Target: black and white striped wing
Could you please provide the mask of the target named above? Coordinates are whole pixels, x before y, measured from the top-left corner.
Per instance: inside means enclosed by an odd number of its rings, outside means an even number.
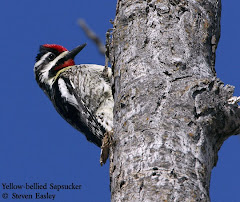
[[[98,122],[96,118],[91,111],[85,104],[83,99],[79,96],[70,80],[65,77],[61,77],[54,83],[53,92],[54,98],[50,100],[55,102],[54,104],[56,109],[63,118],[70,124],[85,135],[88,141],[92,142],[101,148],[102,143],[103,135],[104,137],[105,130],[102,125]]]

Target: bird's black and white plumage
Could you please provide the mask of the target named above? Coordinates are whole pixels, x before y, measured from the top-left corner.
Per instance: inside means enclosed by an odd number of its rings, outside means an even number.
[[[110,68],[106,71],[104,70],[104,66],[89,64],[75,65],[73,59],[85,46],[85,44],[78,47],[70,51],[59,45],[51,44],[47,44],[40,46],[40,51],[36,58],[36,62],[34,68],[35,76],[36,80],[40,87],[46,94],[52,102],[55,108],[62,117],[75,128],[84,134],[88,141],[92,142],[101,148],[103,136],[107,132],[112,131],[113,123],[113,97],[111,89],[111,79],[112,73]]]

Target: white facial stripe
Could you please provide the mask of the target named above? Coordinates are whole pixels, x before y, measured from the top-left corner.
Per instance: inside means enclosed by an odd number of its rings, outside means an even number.
[[[52,68],[57,62],[58,61],[62,58],[69,53],[69,51],[65,51],[63,52],[52,61],[47,64],[45,68],[41,70],[40,81],[45,83],[49,85],[51,88],[51,86],[53,83],[53,78],[49,78],[49,72]],[[51,52],[47,53],[43,56],[42,57],[35,65],[34,67],[36,67],[41,64],[41,62],[45,60],[48,56],[48,55],[52,53],[49,53]]]
[[[35,68],[41,64],[51,53],[49,52],[47,53],[41,57],[41,59],[39,61],[35,63],[34,68]]]
[[[69,53],[69,51],[65,51],[63,52],[53,60],[54,64],[55,63]],[[55,61],[56,62],[54,62],[54,61]]]
[[[68,52],[69,51],[66,51],[62,53],[53,60],[54,61],[49,62],[49,63],[46,67],[45,69],[48,73],[52,67],[57,63],[57,61],[64,57]]]

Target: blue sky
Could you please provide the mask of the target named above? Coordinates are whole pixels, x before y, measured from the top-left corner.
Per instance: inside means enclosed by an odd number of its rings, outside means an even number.
[[[65,122],[57,113],[50,102],[37,85],[34,79],[33,70],[36,55],[40,44],[51,43],[56,43],[71,49],[80,44],[87,42],[87,46],[76,59],[76,64],[87,63],[104,64],[104,59],[98,52],[95,46],[83,33],[76,23],[79,18],[84,18],[92,29],[105,41],[105,31],[111,27],[109,20],[114,19],[116,0],[97,0],[85,1],[71,0],[67,1],[59,0],[43,1],[21,0],[9,0],[1,3],[0,19],[1,29],[0,35],[1,47],[0,51],[2,64],[0,69],[1,79],[0,91],[1,95],[0,104],[1,108],[0,119],[0,200],[4,191],[1,183],[10,183],[19,184],[32,183],[77,184],[82,185],[81,190],[68,190],[56,191],[52,190],[40,191],[42,193],[47,192],[56,194],[55,201],[63,202],[68,201],[94,201],[99,202],[110,201],[109,176],[108,172],[109,164],[99,167],[99,155],[100,149],[86,141],[85,137]],[[239,24],[240,14],[239,10],[240,0],[234,0],[229,2],[223,1],[221,40],[217,52],[216,68],[217,74],[224,83],[236,86],[235,94],[240,96],[240,83],[239,79],[240,71],[239,57],[240,31]],[[230,202],[240,201],[240,163],[239,159],[240,149],[240,140],[239,135],[228,139],[219,152],[219,160],[217,166],[213,169],[212,176],[210,194],[213,202]],[[21,194],[34,194],[36,190],[8,190],[9,195],[15,192]],[[15,201],[10,199],[4,201]]]

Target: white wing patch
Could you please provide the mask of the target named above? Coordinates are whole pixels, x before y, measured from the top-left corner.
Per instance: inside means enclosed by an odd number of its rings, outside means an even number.
[[[61,77],[58,81],[58,83],[59,89],[61,93],[61,97],[67,99],[65,100],[74,105],[78,105],[78,103],[75,97],[73,96],[75,95],[70,94],[68,89],[63,79]]]
[[[75,86],[71,80],[70,81],[71,86],[72,84],[73,89],[75,89]]]

